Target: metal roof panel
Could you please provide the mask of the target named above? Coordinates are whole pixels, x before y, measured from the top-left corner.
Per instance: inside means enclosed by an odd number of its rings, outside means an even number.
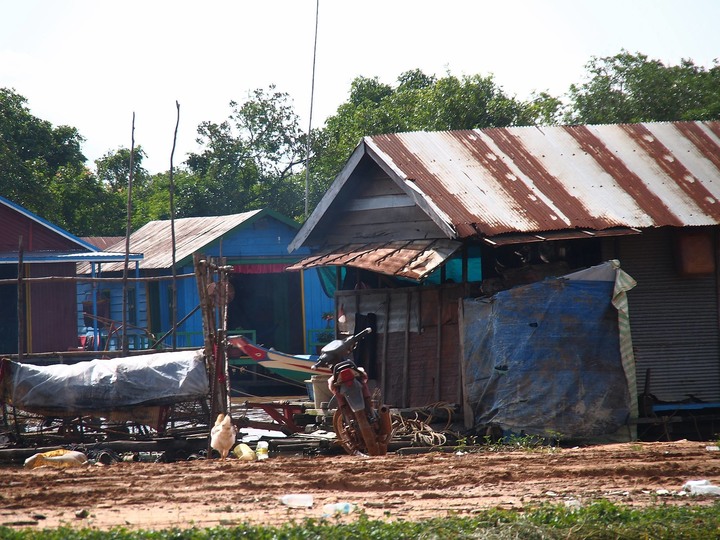
[[[423,200],[437,222],[456,232],[455,238],[574,229],[604,230],[618,227],[637,228],[720,224],[720,121],[583,126],[521,127],[443,132],[415,132],[365,137],[364,142],[396,177],[396,181]]]
[[[176,262],[179,262],[218,239],[223,235],[252,218],[264,210],[255,210],[238,214],[219,216],[180,218],[175,220],[175,230]],[[143,254],[143,259],[139,267],[144,270],[153,269],[167,269],[172,267],[171,230],[171,220],[166,220],[151,221],[130,235],[130,252]],[[124,263],[109,263],[102,266],[104,272],[123,271]],[[108,251],[120,252],[125,253],[125,238],[121,241],[109,247]]]
[[[458,242],[444,239],[429,240],[399,241],[379,243],[355,244],[334,247],[320,253],[308,257],[290,266],[287,270],[300,270],[324,266],[350,266],[384,274],[418,280],[422,280],[445,261],[462,245]]]

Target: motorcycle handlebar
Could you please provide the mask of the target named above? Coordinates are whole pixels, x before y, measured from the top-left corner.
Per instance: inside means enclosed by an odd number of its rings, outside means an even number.
[[[368,327],[358,333],[345,339],[337,348],[330,351],[326,351],[322,352],[319,358],[311,368],[312,369],[316,369],[319,367],[325,367],[330,365],[330,358],[335,357],[337,358],[336,362],[342,359],[354,349],[358,342],[368,334],[372,333],[372,328]]]

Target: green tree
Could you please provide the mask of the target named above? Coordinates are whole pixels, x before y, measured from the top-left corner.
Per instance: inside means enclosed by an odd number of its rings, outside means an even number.
[[[94,227],[96,235],[125,235],[127,223],[127,191],[130,179],[131,163],[131,150],[120,146],[117,150],[107,152],[100,158],[95,161],[97,178],[97,207],[103,209],[104,219],[96,222]],[[132,171],[133,175],[131,215],[131,226],[136,229],[153,219],[148,212],[149,198],[153,192],[149,174],[142,164],[146,154],[140,145],[133,149],[132,160]]]
[[[545,93],[538,94],[528,103],[509,96],[495,82],[492,76],[485,77],[478,75],[458,77],[449,74],[438,79],[416,69],[400,74],[395,87],[381,83],[377,78],[358,77],[352,82],[348,101],[340,105],[335,114],[327,119],[324,127],[313,133],[313,150],[311,164],[311,205],[317,204],[329,184],[339,172],[353,150],[364,136],[415,131],[438,131],[512,126],[555,122],[561,105],[559,100]]]
[[[564,117],[565,122],[575,124],[630,123],[656,121],[708,120],[720,118],[720,66],[717,62],[709,69],[695,65],[692,60],[683,60],[678,66],[669,66],[639,53],[631,54],[623,49],[618,55],[599,58],[594,57],[586,64],[587,80],[581,84],[571,86],[568,94],[570,103]]]
[[[3,196],[44,217],[53,214],[53,208],[57,201],[49,195],[49,190],[55,176],[61,168],[66,167],[82,175],[83,165],[86,160],[80,149],[83,139],[75,128],[67,126],[53,127],[49,122],[39,119],[29,112],[26,98],[7,88],[0,88],[0,192]]]
[[[48,196],[54,200],[54,204],[45,218],[78,236],[113,236],[125,234],[126,212],[126,200],[124,192],[112,192],[106,189],[86,167],[63,166],[58,169],[48,188]]]
[[[230,102],[232,111],[228,119],[222,123],[204,122],[198,127],[198,143],[206,148],[200,153],[190,155],[186,163],[196,185],[187,184],[181,179],[178,188],[178,197],[184,204],[182,212],[191,215],[218,215],[268,207],[290,217],[301,216],[304,208],[302,170],[304,162],[306,136],[299,127],[299,120],[293,109],[288,94],[275,91],[272,85],[267,92],[261,89],[255,90],[244,103]]]
[[[98,180],[107,187],[110,191],[115,192],[125,191],[128,185],[130,176],[130,149],[121,147],[114,151],[109,151],[100,158],[95,161]],[[141,146],[136,146],[133,151],[132,167],[133,175],[133,189],[140,188],[148,181],[149,175],[142,165],[143,159],[147,156]]]
[[[170,219],[170,182],[169,171],[153,175],[135,198],[134,210],[132,220],[133,228],[138,228],[149,221]],[[175,218],[211,215],[216,215],[211,206],[206,204],[207,198],[206,186],[203,181],[182,166],[173,171]]]

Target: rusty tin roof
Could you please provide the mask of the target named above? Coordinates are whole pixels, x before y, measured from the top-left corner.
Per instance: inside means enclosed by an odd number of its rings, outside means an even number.
[[[175,220],[176,259],[178,263],[215,241],[264,210],[255,210],[250,212],[221,216],[180,218]],[[139,267],[145,270],[154,269],[166,269],[172,267],[171,220],[165,220],[151,221],[130,235],[130,252],[135,253],[140,253],[144,255]],[[125,263],[103,264],[103,272],[122,271]],[[124,252],[125,248],[125,238],[109,247],[107,251]]]
[[[714,225],[720,223],[720,121],[581,126],[521,127],[441,132],[415,132],[365,137],[358,148],[372,157],[407,191],[426,200],[434,221],[454,239],[477,236],[490,238],[510,234],[570,230],[606,231],[666,226]]]
[[[351,266],[381,273],[417,280],[423,279],[439,266],[462,245],[458,242],[442,239],[428,240],[400,241],[379,243],[351,244],[329,249],[303,259],[286,269],[291,270],[299,270],[317,267],[330,266]]]

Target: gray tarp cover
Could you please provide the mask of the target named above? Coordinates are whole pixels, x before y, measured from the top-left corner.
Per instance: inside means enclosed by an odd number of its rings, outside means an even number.
[[[15,407],[25,410],[42,409],[77,410],[104,410],[148,404],[167,404],[194,399],[206,395],[210,389],[202,349],[109,359],[99,359],[67,365],[40,366],[10,362],[12,393],[10,400]]]
[[[629,421],[636,402],[634,383],[635,379],[628,325],[620,323],[616,303],[626,310],[625,291],[636,285],[633,279],[620,270],[616,260],[587,271],[503,291],[488,299],[467,299],[463,301],[463,379],[466,407],[471,409],[475,427],[495,425],[510,433],[560,437],[564,439],[596,439],[616,432]],[[630,349],[630,359],[623,359],[623,351]],[[619,294],[623,302],[615,302]]]

